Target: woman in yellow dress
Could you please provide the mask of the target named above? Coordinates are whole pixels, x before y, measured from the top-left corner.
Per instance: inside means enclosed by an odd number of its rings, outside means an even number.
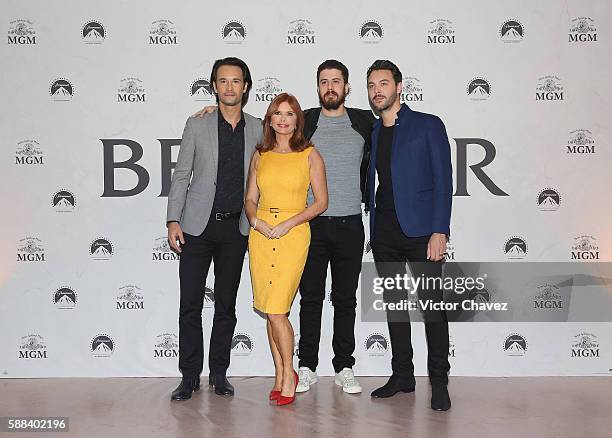
[[[326,210],[328,199],[324,163],[319,153],[303,136],[304,118],[301,108],[295,97],[283,92],[273,100],[268,108],[263,122],[264,136],[262,144],[258,146],[251,161],[245,200],[245,211],[252,228],[249,237],[249,257],[255,309],[267,316],[267,332],[275,368],[275,384],[268,397],[279,405],[291,404],[295,399],[297,376],[293,368],[294,334],[288,315],[299,284],[306,260],[310,242],[310,230],[308,221]],[[314,203],[307,207],[307,192],[310,185],[313,191]]]

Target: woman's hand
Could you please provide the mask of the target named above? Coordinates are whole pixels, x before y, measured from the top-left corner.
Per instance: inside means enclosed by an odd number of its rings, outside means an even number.
[[[256,225],[254,229],[269,239],[271,238],[271,234],[272,228],[266,221],[259,219],[257,219]]]
[[[282,237],[288,233],[294,226],[289,220],[280,223],[273,228],[272,229],[270,234],[270,238],[275,238],[277,239]]]
[[[217,110],[217,106],[206,106],[194,114],[193,113],[193,117],[202,117],[207,114],[209,114]]]

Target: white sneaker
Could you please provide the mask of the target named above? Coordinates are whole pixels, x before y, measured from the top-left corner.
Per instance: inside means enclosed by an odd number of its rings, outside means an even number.
[[[316,372],[311,371],[308,367],[300,367],[298,370],[298,384],[296,388],[296,392],[299,393],[305,392],[309,390],[311,385],[317,382],[318,378]]]
[[[355,378],[352,368],[345,368],[335,375],[335,384],[342,387],[343,391],[350,394],[356,394],[362,392],[362,388]]]

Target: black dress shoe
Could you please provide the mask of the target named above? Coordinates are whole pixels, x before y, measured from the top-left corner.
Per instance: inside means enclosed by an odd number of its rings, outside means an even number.
[[[230,384],[225,375],[209,375],[209,385],[213,387],[215,394],[219,395],[228,396],[234,396],[234,387]]]
[[[451,406],[451,402],[448,391],[446,385],[432,385],[431,409],[438,411],[445,411],[449,410]]]
[[[415,383],[413,380],[405,379],[400,378],[396,376],[391,376],[388,381],[385,385],[375,390],[371,393],[371,397],[378,398],[387,398],[393,396],[399,392],[409,393],[414,392],[415,388]]]
[[[195,377],[183,377],[178,387],[172,392],[171,399],[174,400],[187,400],[191,398],[192,394],[200,389],[200,380],[199,375]]]

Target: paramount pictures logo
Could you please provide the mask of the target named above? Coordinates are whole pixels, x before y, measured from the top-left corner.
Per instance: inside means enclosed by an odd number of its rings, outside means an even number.
[[[554,211],[558,210],[561,202],[561,198],[560,194],[556,189],[550,188],[545,188],[538,194],[537,203],[538,206],[541,211]]]
[[[145,90],[140,79],[136,78],[126,78],[120,81],[120,86],[118,89],[118,102],[128,102],[132,103],[136,102],[140,103],[145,102]]]
[[[98,21],[90,21],[85,23],[82,29],[81,34],[83,41],[87,44],[100,44],[104,42],[106,36],[106,32],[103,25]]]
[[[253,347],[253,343],[251,337],[244,333],[238,333],[233,336],[231,343],[231,351],[232,355],[237,356],[247,356],[251,354]]]
[[[67,213],[73,212],[76,206],[76,199],[73,193],[67,190],[63,189],[55,193],[52,199],[52,206],[56,212]]]
[[[525,356],[527,349],[527,341],[521,334],[513,333],[506,338],[503,348],[508,356]]]
[[[149,34],[149,45],[177,45],[177,37],[175,27],[173,22],[169,20],[158,20],[152,22],[151,27]]]
[[[72,84],[68,79],[63,78],[59,78],[54,80],[51,84],[49,88],[50,95],[54,101],[70,101],[74,94],[74,88]]]
[[[178,357],[178,347],[179,347],[177,334],[172,333],[164,333],[157,336],[154,348],[153,358],[174,358]]]
[[[315,44],[315,33],[313,29],[312,23],[308,20],[303,19],[300,19],[289,22],[289,28],[287,38],[287,44],[298,45],[302,45]]]
[[[18,356],[19,359],[47,359],[47,348],[44,341],[43,337],[37,334],[29,334],[21,338],[21,342],[19,347]]]
[[[18,245],[17,252],[17,262],[45,262],[45,253],[44,248],[40,239],[35,237],[27,237],[20,240]]]
[[[469,301],[470,300],[478,304],[483,303],[490,303],[491,301],[491,294],[485,289],[479,289],[475,288],[468,292]]]
[[[491,92],[491,86],[489,82],[484,78],[480,77],[476,77],[469,83],[467,89],[467,93],[471,100],[480,101],[489,99]]]
[[[430,28],[427,39],[428,44],[455,44],[455,33],[452,22],[450,20],[442,19],[437,19],[430,22]]]
[[[44,156],[42,151],[38,142],[34,140],[24,140],[17,143],[17,147],[15,155],[15,165],[40,165],[44,164]]]
[[[389,342],[385,336],[379,333],[373,333],[366,339],[364,344],[366,352],[371,356],[383,356],[387,354],[389,346]]]
[[[90,345],[90,349],[94,357],[110,357],[114,353],[116,345],[112,338],[106,334],[99,334],[93,338]]]
[[[574,336],[574,342],[572,343],[571,354],[571,358],[596,358],[600,357],[600,352],[599,343],[597,339],[597,336],[591,333],[580,333]]]
[[[53,303],[57,309],[74,309],[76,305],[77,301],[77,293],[71,287],[63,286],[53,293]]]
[[[28,20],[19,19],[9,22],[8,39],[8,44],[19,45],[36,45],[36,33],[33,27],[33,23]]]
[[[528,246],[525,239],[518,236],[514,236],[507,240],[504,246],[504,252],[508,259],[522,259],[526,257],[528,250]]]
[[[363,23],[359,29],[359,33],[358,34],[361,41],[365,43],[380,43],[384,36],[384,32],[381,24],[374,20],[370,20]]]
[[[110,260],[112,257],[114,252],[112,243],[108,239],[99,237],[90,244],[89,252],[93,260]]]
[[[214,308],[215,299],[214,290],[211,288],[205,285],[204,290],[203,307],[206,308]]]
[[[516,43],[522,41],[524,37],[524,27],[518,20],[512,19],[503,23],[500,30],[500,35],[503,42],[508,43]]]
[[[400,100],[402,103],[407,102],[416,102],[414,101],[423,102],[423,89],[419,79],[414,77],[406,77],[402,79],[402,91],[400,95]]]
[[[569,133],[570,137],[566,146],[566,153],[571,154],[595,154],[595,142],[593,138],[593,134],[589,130],[583,129],[577,129]]]
[[[202,78],[197,78],[191,85],[190,90],[190,94],[194,101],[203,101],[208,102],[214,100],[214,94],[213,89],[208,79]]]
[[[139,287],[134,285],[127,285],[119,288],[118,296],[116,300],[116,310],[144,310],[144,303],[143,296]]]
[[[245,26],[240,22],[235,20],[227,22],[222,29],[221,36],[224,42],[230,44],[241,44],[245,40],[247,35]]]

